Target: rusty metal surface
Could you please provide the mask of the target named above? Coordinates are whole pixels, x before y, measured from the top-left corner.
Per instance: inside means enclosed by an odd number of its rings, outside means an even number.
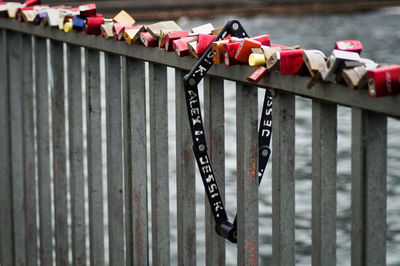
[[[148,237],[148,216],[147,177],[146,117],[146,100],[145,77],[145,62],[130,58],[126,58],[127,70],[126,69],[127,95],[129,98],[129,112],[128,119],[130,119],[130,128],[129,132],[125,131],[130,137],[132,145],[130,151],[130,162],[132,169],[132,175],[128,177],[131,181],[131,187],[126,188],[126,190],[130,189],[132,194],[132,229],[132,255],[133,264],[138,266],[143,265],[145,266],[149,264]]]
[[[218,186],[222,199],[225,203],[225,125],[224,102],[224,83],[223,79],[208,77],[204,78],[204,117],[208,147],[210,159],[213,164],[213,168]],[[226,260],[225,257],[225,239],[217,235],[215,231],[215,222],[211,211],[208,207],[209,203],[207,197],[205,197],[205,209],[206,229],[205,233],[206,245],[206,265],[212,266],[225,265]]]
[[[257,101],[258,91],[257,87],[236,83],[236,113],[237,125],[236,129],[237,133],[237,211],[237,240],[238,250],[237,265],[258,265],[259,254],[258,237],[258,188],[259,184],[258,169],[258,112]]]

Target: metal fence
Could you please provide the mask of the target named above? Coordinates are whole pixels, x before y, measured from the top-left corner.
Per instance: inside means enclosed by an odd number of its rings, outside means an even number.
[[[0,265],[52,265],[54,257],[57,265],[71,264],[68,250],[72,248],[72,265],[84,265],[88,256],[91,265],[105,265],[105,247],[109,248],[109,265],[170,265],[169,182],[177,180],[177,249],[179,265],[196,265],[195,167],[188,125],[182,77],[196,62],[190,57],[181,58],[162,51],[75,33],[66,34],[56,29],[39,27],[0,18]],[[294,191],[295,121],[295,95],[312,98],[312,265],[336,265],[336,220],[337,104],[352,107],[352,215],[351,222],[352,234],[351,265],[384,265],[386,261],[386,166],[387,116],[400,117],[400,97],[369,98],[366,93],[335,84],[318,84],[312,89],[305,88],[309,78],[297,76],[282,76],[273,72],[259,83],[259,87],[274,87],[272,157],[272,227],[273,265],[295,265],[295,195]],[[259,260],[257,170],[257,106],[258,88],[246,81],[251,67],[215,65],[204,82],[204,110],[210,154],[221,189],[224,183],[224,79],[236,81],[237,147],[238,265],[257,265]],[[167,66],[175,68],[176,90],[176,178],[168,176],[168,143]],[[214,222],[206,204],[206,265],[225,265],[225,241],[214,233]],[[106,113],[101,113],[100,78],[100,50],[105,53]],[[150,135],[150,161],[147,160],[145,83],[149,85]],[[102,152],[102,116],[106,117],[107,176],[103,177]],[[103,189],[107,189],[109,243],[104,243]],[[83,149],[82,97],[86,105],[86,132],[87,152]],[[87,158],[88,190],[88,209],[85,209],[84,186],[84,158]],[[148,217],[147,166],[150,165],[151,217]],[[86,83],[86,95],[82,93],[82,72]],[[63,54],[64,42],[67,48],[66,63]],[[84,72],[79,58],[85,57]],[[89,235],[85,234],[85,224],[89,223]],[[103,178],[107,178],[107,187],[103,188]],[[84,247],[89,237],[89,251]],[[73,241],[68,243],[69,230]],[[147,228],[151,219],[151,233]],[[69,229],[68,216],[72,221]]]

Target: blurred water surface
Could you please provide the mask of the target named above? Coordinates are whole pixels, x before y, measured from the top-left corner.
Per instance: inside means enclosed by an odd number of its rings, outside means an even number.
[[[380,63],[400,64],[400,8],[391,8],[365,13],[338,15],[284,16],[259,15],[252,17],[234,17],[239,19],[250,36],[269,34],[272,42],[291,46],[298,44],[307,49],[318,49],[329,55],[336,40],[355,39],[362,41],[364,48],[362,56]],[[296,164],[295,168],[296,186],[296,265],[311,265],[311,259],[311,107],[311,101],[297,96],[296,101]],[[337,265],[350,265],[351,195],[350,175],[351,157],[351,109],[339,106],[338,111],[337,217]],[[400,130],[400,123],[394,119],[388,119],[388,128],[387,213],[387,261],[388,265],[400,265],[400,144],[397,137]],[[229,216],[233,217],[236,211],[236,160],[235,88],[233,82],[225,81],[226,155],[226,206]],[[271,172],[270,162],[259,190],[259,221],[261,265],[268,265],[272,255]],[[198,175],[196,180],[197,202],[197,259],[199,265],[205,265],[204,207],[204,188]],[[170,177],[176,176],[174,106],[175,97],[173,71],[169,68],[169,115]],[[171,257],[174,265],[177,259],[176,240],[176,185],[172,178],[170,184],[171,199],[170,206],[172,213],[170,218],[171,228]],[[219,17],[217,18],[197,19],[181,18],[177,22],[185,30],[210,22],[216,27],[224,25],[230,17]],[[227,242],[227,265],[236,265],[236,246]],[[261,109],[264,91],[259,90],[259,109]]]

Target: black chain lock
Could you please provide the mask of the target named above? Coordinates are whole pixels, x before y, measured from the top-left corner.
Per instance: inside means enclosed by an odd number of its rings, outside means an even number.
[[[199,83],[213,64],[214,64],[211,44],[191,71],[183,78],[185,90],[185,94],[190,127],[193,141],[193,149],[196,160],[210,205],[216,225],[216,232],[221,236],[233,243],[237,243],[237,215],[233,222],[229,221],[218,188],[207,151],[207,147],[200,107],[200,101],[197,87]],[[271,152],[269,147],[271,138],[272,128],[272,97],[270,89],[267,87],[265,95],[259,129],[259,153],[258,157],[259,161],[259,181],[260,183]],[[249,36],[248,35],[238,20],[229,20],[215,40],[216,42],[223,39],[230,35],[234,37],[244,38]]]

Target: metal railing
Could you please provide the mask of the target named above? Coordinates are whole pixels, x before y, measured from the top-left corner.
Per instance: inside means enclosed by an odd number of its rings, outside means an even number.
[[[54,257],[57,265],[71,264],[68,250],[72,248],[72,264],[77,265],[85,264],[89,255],[91,265],[105,265],[105,247],[109,248],[109,265],[170,265],[170,228],[169,183],[174,177],[168,176],[168,143],[167,66],[175,68],[176,116],[177,252],[179,265],[196,265],[196,251],[195,166],[185,104],[182,77],[196,63],[191,57],[180,58],[171,53],[87,35],[61,32],[57,29],[39,27],[0,18],[0,265],[52,265]],[[384,265],[386,261],[386,164],[387,116],[400,117],[400,97],[369,98],[366,93],[335,84],[318,84],[311,89],[305,88],[309,78],[297,76],[282,76],[273,72],[257,86],[274,88],[272,156],[272,265],[295,265],[295,199],[294,195],[295,135],[295,95],[312,98],[312,265],[336,265],[336,224],[337,104],[352,108],[352,172],[351,265]],[[257,265],[259,260],[257,169],[257,105],[258,88],[245,80],[253,69],[244,65],[228,67],[217,65],[212,67],[204,84],[204,110],[210,154],[220,189],[224,188],[224,79],[236,81],[237,147],[238,265]],[[225,265],[225,241],[215,234],[212,216],[206,204],[206,265]],[[105,54],[106,113],[101,112],[100,78],[100,50]],[[102,116],[106,117],[107,188],[103,188],[102,142]],[[109,242],[104,244],[104,202],[103,189],[107,189]],[[146,135],[146,107],[150,110],[150,163],[147,158]],[[85,209],[84,186],[84,158],[87,158],[88,192],[88,209]],[[82,97],[86,105],[86,133],[87,151],[83,149],[83,118]],[[148,218],[147,178],[150,164],[151,216]],[[145,105],[146,81],[149,85],[149,107]],[[82,78],[86,80],[86,95],[82,94]],[[151,218],[151,242],[147,235]],[[84,234],[86,222],[89,226],[89,235]],[[67,48],[66,62],[64,62],[64,42]],[[81,63],[81,56],[85,57],[84,72]],[[84,245],[89,237],[89,251]],[[70,230],[72,243],[67,242]],[[145,73],[148,61],[148,81]],[[52,91],[48,95],[48,82]],[[69,229],[68,216],[72,221]]]

